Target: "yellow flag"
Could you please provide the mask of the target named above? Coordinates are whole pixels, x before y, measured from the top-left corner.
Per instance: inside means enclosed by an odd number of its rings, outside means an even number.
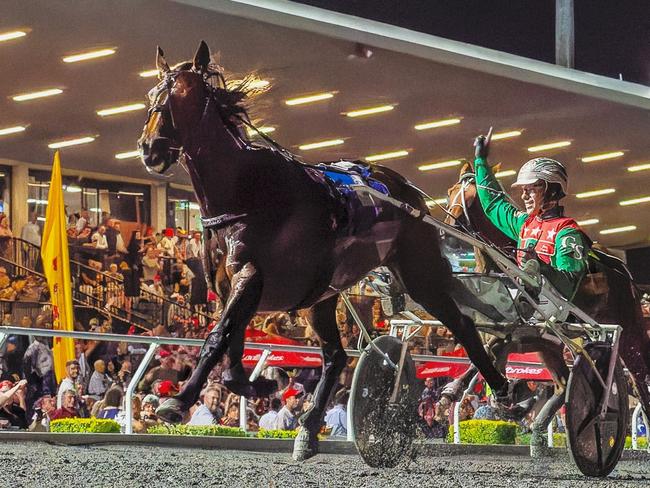
[[[53,166],[46,213],[46,219],[42,237],[41,254],[44,272],[48,283],[51,299],[54,330],[67,330],[72,331],[74,322],[68,245],[66,229],[66,221],[60,164],[59,151],[54,154]],[[70,338],[54,337],[53,350],[55,374],[59,383],[66,375],[65,366],[67,361],[75,359],[74,339]]]

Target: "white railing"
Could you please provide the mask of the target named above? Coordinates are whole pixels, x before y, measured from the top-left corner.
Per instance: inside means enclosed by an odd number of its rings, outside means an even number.
[[[126,426],[125,433],[129,434],[133,433],[132,426],[133,415],[132,408],[132,398],[138,383],[147,369],[159,346],[164,345],[180,345],[192,347],[201,347],[205,341],[201,339],[177,338],[169,337],[126,335],[118,334],[40,329],[9,326],[0,326],[0,348],[2,348],[8,336],[14,335],[50,337],[65,337],[88,340],[148,344],[149,348],[130,381],[125,394]],[[322,353],[318,347],[260,343],[246,343],[248,347],[263,351],[250,377],[251,381],[257,378],[263,369],[266,361],[272,351],[285,352]],[[413,355],[414,361],[419,362],[440,361],[459,364],[472,364],[467,358],[429,355]],[[637,420],[641,409],[640,404],[635,410],[632,420],[632,448],[637,449]],[[246,431],[246,402],[242,397],[240,404],[240,427]],[[454,443],[460,443],[459,415],[455,410],[454,421]],[[359,357],[362,352],[352,349],[345,349],[348,357]],[[541,363],[511,362],[515,366],[539,366]],[[646,436],[650,441],[650,433],[648,433],[648,423],[646,419]],[[552,430],[549,429],[549,443],[552,443]],[[472,390],[468,388],[463,396]]]

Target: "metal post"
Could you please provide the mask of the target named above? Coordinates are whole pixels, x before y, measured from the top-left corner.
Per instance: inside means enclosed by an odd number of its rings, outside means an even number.
[[[272,353],[271,349],[264,349],[254,369],[249,377],[249,381],[253,382],[258,378],[262,371],[268,357]],[[245,396],[240,396],[240,417],[239,421],[241,429],[245,432],[247,431],[247,400]]]
[[[148,350],[130,381],[125,394],[126,400],[126,404],[125,408],[126,414],[126,434],[133,434],[133,427],[132,423],[133,421],[132,398],[134,391],[152,359],[159,345],[156,343],[150,343]]]
[[[460,444],[460,431],[459,422],[460,407],[462,402],[466,395],[472,391],[475,386],[477,382],[479,377],[479,373],[476,373],[472,378],[467,388],[463,393],[459,401],[455,403],[454,410],[454,444]]]
[[[547,445],[549,448],[553,448],[554,446],[553,431],[553,427],[552,420],[548,423],[547,430]]]
[[[555,54],[556,64],[562,66],[569,68],[574,68],[575,46],[574,0],[556,0],[555,19]]]

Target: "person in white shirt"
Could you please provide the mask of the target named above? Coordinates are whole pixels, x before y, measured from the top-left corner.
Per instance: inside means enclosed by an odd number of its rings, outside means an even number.
[[[21,231],[21,239],[35,245],[36,246],[40,247],[41,241],[40,229],[37,223],[37,218],[36,214],[32,214],[30,221],[24,225]]]
[[[260,429],[271,430],[275,429],[277,415],[282,406],[281,400],[277,398],[272,398],[270,404],[270,410],[266,413],[261,416],[259,420],[259,425]]]
[[[202,259],[204,250],[201,240],[201,233],[196,230],[193,234],[192,238],[189,242],[187,248],[187,259],[196,258]]]
[[[221,407],[221,391],[219,387],[213,385],[205,388],[201,394],[202,403],[193,413],[188,425],[208,425],[219,424],[220,419],[223,417],[223,411]]]
[[[82,209],[80,213],[80,217],[77,221],[76,224],[76,230],[77,234],[81,233],[86,226],[88,225],[89,220],[89,215],[88,210],[84,209]]]
[[[107,232],[105,226],[101,225],[98,229],[93,235],[91,239],[95,248],[100,249],[108,249],[108,244],[105,233]]]
[[[56,408],[62,408],[63,395],[65,391],[72,390],[77,391],[81,396],[82,392],[78,389],[78,381],[80,369],[79,361],[75,360],[71,360],[66,363],[66,372],[67,374],[59,386],[56,404]]]

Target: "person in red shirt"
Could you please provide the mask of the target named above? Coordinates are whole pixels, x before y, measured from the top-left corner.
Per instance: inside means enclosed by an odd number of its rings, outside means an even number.
[[[76,418],[80,416],[77,406],[77,393],[73,390],[68,390],[64,392],[62,400],[62,406],[50,414],[50,419],[52,420],[68,418]]]

